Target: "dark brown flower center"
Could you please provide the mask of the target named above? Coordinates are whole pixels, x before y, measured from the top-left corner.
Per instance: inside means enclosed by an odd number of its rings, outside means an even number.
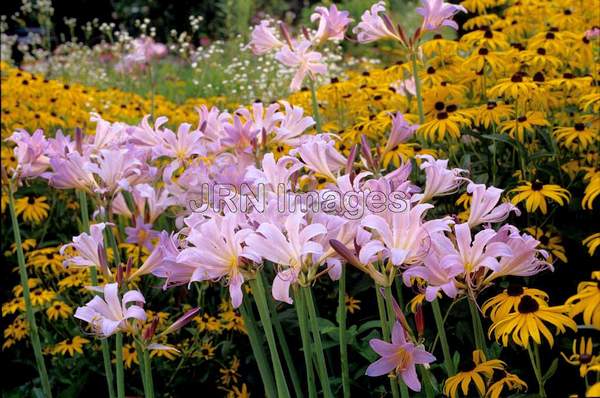
[[[523,82],[523,77],[519,74],[514,74],[511,78],[511,82],[515,83],[522,82]]]
[[[484,38],[489,39],[493,38],[493,32],[490,30],[486,30],[484,34]]]
[[[28,199],[28,203],[29,205],[33,205],[35,202],[35,198],[33,197],[29,197]]]
[[[434,106],[437,111],[440,111],[444,109],[445,107],[445,106],[444,102],[440,101],[437,101]]]
[[[540,48],[537,49],[537,54],[542,55],[546,55],[546,51],[545,49],[540,47]]]
[[[543,188],[543,183],[542,183],[539,181],[534,181],[531,186],[532,190],[537,191],[541,191]]]
[[[533,313],[539,310],[539,305],[537,301],[530,296],[528,295],[524,295],[521,299],[518,308],[519,313],[524,314]]]
[[[428,66],[427,73],[428,74],[435,74],[436,70],[434,67],[430,66],[429,68]]]
[[[438,120],[443,120],[448,118],[448,113],[444,111],[445,112],[439,112],[436,117],[437,117]]]
[[[579,356],[579,360],[581,364],[586,364],[591,362],[592,358],[592,356],[587,354],[582,354]]]
[[[449,113],[455,112],[457,109],[457,105],[453,104],[449,104],[451,105],[446,106],[446,111]]]
[[[569,9],[565,9],[564,11],[564,15],[571,15],[572,13],[573,12]]]
[[[585,125],[582,123],[576,123],[574,127],[575,130],[578,131],[583,131],[585,129]]]
[[[480,48],[478,52],[478,54],[483,56],[488,55],[489,51],[487,48]]]
[[[574,77],[575,76],[571,73],[567,72],[563,74],[563,78],[568,79],[573,79]]]
[[[524,290],[522,286],[513,284],[511,284],[507,287],[506,291],[508,296],[515,297],[521,296],[524,292]]]
[[[542,236],[541,236],[539,240],[541,244],[545,246],[548,245],[549,241],[549,237],[545,235],[544,235]]]
[[[488,101],[487,105],[487,109],[490,110],[491,110],[497,107],[497,103],[493,101]]]
[[[526,116],[522,116],[520,117],[516,120],[520,123],[526,122],[527,121],[527,117]]]
[[[534,82],[544,82],[545,80],[545,78],[542,72],[538,72],[534,74],[533,79]]]
[[[546,39],[550,40],[555,39],[555,34],[552,32],[548,32],[545,37]]]

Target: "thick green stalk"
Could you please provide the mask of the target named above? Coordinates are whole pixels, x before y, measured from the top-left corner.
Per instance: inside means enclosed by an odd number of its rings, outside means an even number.
[[[478,349],[485,353],[488,357],[488,353],[485,340],[485,337],[481,320],[476,304],[472,298],[468,298],[469,306],[472,319],[473,328],[475,341],[477,349]]]
[[[304,395],[302,391],[302,387],[287,341],[285,334],[278,316],[275,303],[271,295],[267,295],[267,301],[271,315],[271,319],[274,327],[278,342],[281,348],[285,362],[286,362],[289,374],[292,381],[293,387],[297,398],[302,398]],[[259,275],[263,280],[263,285],[268,286],[264,276],[261,272]]]
[[[113,382],[113,376],[109,344],[107,339],[101,339],[100,343],[103,357],[103,360],[109,398],[114,398],[115,394]],[[90,228],[89,223],[89,219],[88,204],[86,194],[83,190],[78,192],[79,198],[79,202],[81,214],[81,219],[83,232],[89,233]],[[92,286],[98,286],[97,273],[97,267],[90,267],[90,274]]]
[[[31,343],[33,348],[36,365],[40,378],[43,392],[46,397],[52,397],[52,393],[44,360],[37,326],[30,297],[29,283],[23,250],[21,236],[15,208],[13,192],[12,182],[8,182],[9,198],[9,206],[16,249],[20,279],[21,285],[23,289],[23,298],[26,311],[26,315]]]
[[[125,396],[124,370],[123,363],[123,335],[121,332],[117,332],[116,337],[116,351],[115,355],[116,365],[116,372],[117,394],[117,398],[124,398]]]
[[[418,73],[417,54],[415,50],[411,55],[412,67],[413,76],[415,84],[415,87],[417,102],[419,118],[419,124],[423,124],[425,120],[423,106],[423,101],[421,91],[421,83],[420,78]]]
[[[393,299],[390,286],[384,288],[385,296],[385,302],[387,310],[387,317],[390,331],[392,330],[395,323],[396,317],[394,310],[392,305]],[[397,377],[396,379],[400,388],[401,398],[409,398],[407,385],[401,379]],[[391,337],[391,331],[390,334]]]
[[[384,300],[379,291],[380,287],[381,286],[375,285],[375,293],[377,301],[378,310],[380,318],[383,338],[385,341],[389,342],[391,341],[391,337],[389,325],[387,318]],[[392,394],[394,398],[399,398],[400,394],[398,388],[398,384],[395,379],[390,379],[390,383]]]
[[[276,398],[276,390],[271,369],[265,355],[254,316],[251,309],[249,302],[250,297],[246,296],[243,301],[240,310],[249,339],[251,346],[261,377],[265,391],[265,396],[268,398]]]
[[[547,396],[545,391],[544,384],[542,378],[542,374],[540,366],[539,354],[538,349],[536,344],[535,347],[535,354],[532,350],[531,345],[536,343],[533,343],[527,346],[529,356],[535,375],[537,382],[538,382],[539,390],[538,394],[540,398],[546,398]]]
[[[302,289],[304,293],[306,307],[308,311],[309,321],[312,331],[315,349],[317,368],[323,392],[324,397],[328,398],[332,398],[333,396],[329,380],[320,333],[315,306],[310,287],[303,287]]]
[[[316,129],[318,133],[322,133],[322,127],[317,97],[315,80],[313,78],[309,78],[310,83],[311,99],[313,118],[315,119]]]
[[[136,350],[136,354],[138,359],[139,365],[140,374],[142,381],[144,393],[144,397],[148,395],[148,391],[146,383],[145,367],[144,356],[144,350],[139,342],[136,338],[134,343]]]
[[[338,287],[338,323],[339,337],[340,351],[341,371],[343,394],[343,398],[350,398],[350,382],[346,335],[346,277],[346,267],[342,265],[342,269]]]
[[[261,278],[257,278],[250,280],[250,283],[258,309],[260,317],[269,348],[273,365],[278,395],[281,398],[286,398],[290,396],[280,360],[274,335],[273,328],[266,298],[266,292]]]
[[[146,398],[154,398],[154,394],[153,379],[151,367],[151,360],[148,349],[145,348],[143,358],[144,356],[144,365],[145,369],[144,373],[146,381],[145,385],[146,385],[147,390],[146,394]]]
[[[296,309],[302,343],[307,379],[309,398],[316,398],[317,394],[312,359],[312,346],[310,340],[310,333],[308,325],[308,321],[302,291],[297,287],[293,287],[294,291],[294,302]]]
[[[444,321],[442,317],[438,300],[437,298],[431,302],[432,307],[435,321],[442,348],[444,359],[444,365],[448,376],[453,376],[455,372],[454,366],[451,355],[444,325]]]

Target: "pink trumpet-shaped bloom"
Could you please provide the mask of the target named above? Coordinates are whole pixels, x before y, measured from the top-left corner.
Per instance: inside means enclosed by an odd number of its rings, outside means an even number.
[[[252,141],[258,136],[259,131],[253,124],[252,120],[247,120],[244,124],[238,115],[235,115],[232,124],[228,123],[223,125],[225,136],[222,140],[222,143],[227,147],[231,147],[243,151],[247,151],[251,149]]]
[[[496,206],[502,194],[503,190],[493,187],[486,188],[483,184],[470,183],[467,187],[467,192],[472,194],[471,204],[468,222],[469,226],[472,228],[480,224],[489,223],[494,223],[504,221],[509,215],[512,210],[515,214],[520,215],[518,208],[509,202]]]
[[[332,4],[329,9],[321,6],[315,8],[315,11],[310,18],[312,22],[319,21],[319,25],[314,39],[318,42],[329,40],[343,40],[345,32],[352,19],[348,17],[350,12],[346,11],[338,11],[336,5]]]
[[[409,210],[389,213],[389,220],[374,214],[366,216],[362,221],[362,226],[372,229],[374,233],[374,239],[364,245],[360,251],[359,256],[360,261],[365,264],[374,261],[380,253],[393,264],[397,266],[419,262],[425,255],[431,243],[431,236],[442,231],[449,231],[451,222],[449,219],[440,219],[423,222],[424,213],[434,206],[429,204],[418,204]]]
[[[302,107],[291,105],[285,101],[281,101],[285,108],[285,112],[283,117],[279,126],[275,128],[275,135],[272,139],[273,142],[296,146],[302,138],[302,136],[307,129],[316,124],[312,117],[304,115],[304,110]]]
[[[129,319],[136,319],[143,322],[146,320],[146,314],[143,308],[136,304],[127,306],[130,303],[146,303],[143,296],[138,290],[133,290],[126,292],[121,300],[118,293],[118,283],[105,284],[103,291],[104,299],[98,296],[96,296],[83,307],[78,307],[75,313],[74,317],[89,323],[95,334],[104,337],[110,336],[118,331],[123,331],[127,329]]]
[[[278,49],[284,46],[284,43],[275,36],[275,33],[268,20],[262,20],[259,25],[255,26],[251,34],[251,40],[248,46],[255,55],[262,55],[267,53],[274,49]]]
[[[66,249],[70,247],[77,251],[77,255],[70,257],[66,257],[62,264],[66,267],[70,266],[83,267],[95,266],[99,268],[103,266],[102,262],[99,255],[99,250],[104,250],[104,241],[103,232],[106,227],[111,224],[99,223],[90,226],[90,234],[84,232],[77,236],[73,237],[73,242],[62,246],[60,250],[61,255],[64,255]]]
[[[99,188],[92,172],[86,170],[86,166],[90,161],[88,157],[80,155],[78,152],[71,152],[62,157],[59,156],[50,158],[50,163],[52,171],[44,174],[47,179],[50,186],[60,189],[77,189],[92,192]]]
[[[405,332],[400,323],[396,321],[392,330],[391,343],[378,339],[370,339],[369,344],[374,351],[382,357],[369,366],[366,371],[366,375],[373,377],[384,375],[393,371],[396,375],[401,377],[405,384],[412,390],[417,392],[421,390],[421,384],[418,378],[415,364],[425,365],[433,362],[437,359],[432,354],[410,342],[406,340]]]
[[[418,124],[412,124],[406,120],[401,112],[396,112],[392,117],[392,125],[389,138],[386,144],[385,151],[388,151],[400,144],[405,142],[409,140],[415,133],[419,126]]]
[[[290,67],[298,68],[292,80],[290,87],[291,91],[296,91],[300,89],[303,81],[307,74],[310,74],[310,78],[314,79],[317,74],[327,74],[327,65],[321,62],[322,58],[322,54],[315,51],[310,51],[311,42],[307,40],[303,40],[292,48],[285,46],[280,49],[275,56],[278,61],[283,64]]]
[[[425,189],[423,193],[414,195],[413,198],[421,203],[426,202],[437,196],[449,195],[457,191],[458,189],[465,180],[461,175],[467,172],[465,170],[457,168],[452,169],[448,169],[448,160],[436,159],[429,155],[417,155],[418,159],[425,159],[419,167],[425,171],[426,177]]]
[[[298,212],[288,215],[285,221],[283,233],[276,224],[264,223],[259,226],[254,234],[249,235],[246,240],[250,253],[270,261],[282,267],[273,281],[272,292],[273,297],[277,300],[292,304],[293,301],[289,293],[290,285],[296,282],[298,275],[303,264],[311,255],[319,256],[323,251],[323,247],[312,239],[320,235],[327,234],[327,229],[321,224],[315,223],[302,227],[305,223],[304,214]]]
[[[421,0],[422,7],[418,7],[416,10],[417,13],[423,16],[422,30],[434,31],[443,26],[448,26],[455,30],[458,30],[458,26],[456,22],[452,20],[453,17],[456,13],[461,12],[467,13],[467,10],[463,6],[446,3],[442,0]]]
[[[299,155],[306,168],[328,177],[335,182],[336,178],[335,173],[346,166],[347,159],[336,150],[334,141],[326,134],[311,136],[306,136],[305,141],[297,148],[289,152],[292,155]]]
[[[42,130],[38,129],[31,136],[26,130],[19,130],[6,139],[15,143],[14,154],[18,164],[18,172],[21,178],[33,178],[41,176],[47,169],[49,165],[49,160],[45,153],[48,143]]]
[[[202,133],[198,130],[191,130],[191,125],[188,123],[182,123],[179,127],[176,134],[172,131],[168,129],[161,130],[157,132],[160,141],[159,145],[153,148],[153,158],[165,156],[181,161],[188,159],[195,155],[204,155],[206,151],[204,146],[201,141]]]
[[[100,193],[114,193],[121,189],[128,189],[130,185],[141,181],[143,174],[143,163],[135,157],[133,151],[125,149],[101,149],[96,163],[89,162],[84,166],[84,170],[95,174],[99,177],[101,182],[100,187],[95,190]]]
[[[262,160],[262,169],[258,169],[253,166],[249,166],[246,171],[245,179],[254,186],[261,184],[265,186],[266,190],[276,193],[289,191],[292,187],[292,175],[300,169],[303,165],[294,157],[284,156],[276,161],[273,153],[266,153]]]
[[[365,11],[361,17],[360,23],[353,29],[353,33],[357,34],[357,38],[360,43],[367,43],[382,39],[391,38],[401,41],[401,39],[398,34],[389,29],[384,20],[379,14],[381,13],[385,13],[385,4],[383,1],[379,1],[371,6],[370,10]]]
[[[148,250],[152,250],[152,240],[159,236],[159,232],[152,229],[152,223],[144,223],[143,217],[138,215],[135,220],[135,225],[132,227],[126,227],[125,230],[127,237],[126,242],[130,243],[134,243],[138,245],[146,247]]]
[[[238,308],[241,304],[243,299],[242,286],[244,279],[240,268],[242,261],[242,257],[254,261],[259,261],[259,257],[251,253],[247,247],[242,245],[244,241],[253,231],[249,229],[239,228],[239,219],[237,214],[231,213],[224,216],[216,216],[193,229],[187,239],[193,245],[183,250],[178,256],[177,260],[184,263],[194,264],[198,266],[190,278],[190,282],[227,278],[233,308]]]

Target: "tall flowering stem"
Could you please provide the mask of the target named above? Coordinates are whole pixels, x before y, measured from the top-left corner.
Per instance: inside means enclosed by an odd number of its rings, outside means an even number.
[[[316,83],[314,77],[309,77],[310,85],[311,97],[312,111],[313,115],[316,125],[316,129],[318,133],[322,133],[322,123],[319,110],[317,94],[316,89]]]
[[[285,362],[287,363],[287,367],[296,396],[301,397],[303,396],[301,383],[288,345],[285,334],[278,316],[277,315],[276,306],[272,296],[267,296],[267,301],[269,306],[269,310],[272,315],[272,321],[277,337],[278,342],[281,348]],[[263,280],[263,285],[268,286],[264,276],[261,272],[259,275]]]
[[[302,288],[304,295],[304,302],[307,308],[309,320],[312,331],[314,342],[317,366],[317,369],[323,391],[323,396],[326,398],[332,398],[333,395],[329,381],[329,378],[326,366],[324,352],[321,339],[319,326],[318,325],[316,309],[310,287],[304,287]]]
[[[101,339],[101,345],[105,374],[109,398],[114,398],[115,394],[113,382],[113,375],[111,363],[110,350],[107,339]],[[89,217],[87,197],[84,191],[78,191],[80,211],[81,213],[82,232],[89,233],[90,229],[89,222]],[[97,267],[90,267],[90,275],[92,286],[98,286],[97,271]]]
[[[309,398],[316,398],[317,396],[316,385],[314,377],[312,358],[312,346],[310,340],[310,333],[308,325],[308,319],[303,298],[303,292],[296,286],[294,286],[294,302],[296,309],[298,320],[302,343],[307,379]]]
[[[249,281],[252,289],[263,327],[269,348],[274,370],[277,389],[278,397],[283,398],[290,396],[278,352],[269,311],[269,309],[266,298],[266,293],[262,278],[258,277]]]
[[[341,274],[338,287],[338,324],[339,336],[340,352],[341,370],[343,394],[344,398],[350,398],[350,381],[347,350],[346,329],[346,305],[345,301],[346,291],[346,267],[342,266]]]
[[[117,396],[119,398],[125,398],[125,383],[124,378],[123,355],[123,335],[120,331],[116,335],[116,350],[115,354],[116,368]]]
[[[527,347],[530,360],[532,365],[539,388],[538,394],[540,398],[545,398],[547,397],[544,386],[544,382],[542,378],[542,375],[540,359],[538,345],[534,342]],[[532,349],[532,345],[535,347]]]
[[[485,340],[485,336],[478,308],[473,298],[469,297],[468,299],[470,311],[472,319],[475,343],[477,348],[482,351],[487,355],[489,354],[487,348]]]
[[[387,318],[385,304],[384,299],[380,293],[380,286],[375,285],[375,293],[377,300],[378,311],[379,313],[383,338],[386,342],[391,340],[390,325]],[[390,379],[390,383],[393,397],[395,398],[399,398],[400,396],[398,387],[398,383],[394,379]]]
[[[421,90],[421,83],[420,78],[418,72],[417,55],[417,51],[413,50],[411,53],[412,69],[415,85],[417,103],[419,118],[419,124],[423,124],[425,120],[423,106],[423,102]]]
[[[7,182],[9,196],[8,194],[10,212],[16,248],[19,271],[21,285],[23,289],[23,298],[25,305],[27,322],[29,327],[30,338],[34,353],[36,364],[41,381],[42,387],[45,397],[52,397],[52,393],[46,368],[42,352],[39,334],[30,297],[29,281],[26,268],[20,231],[15,207],[12,181]]]
[[[139,368],[143,386],[144,394],[146,397],[148,394],[148,387],[146,381],[145,369],[144,356],[144,350],[138,339],[134,339],[134,343],[139,364]]]
[[[455,373],[454,365],[452,359],[444,326],[444,320],[443,320],[438,300],[437,298],[431,302],[432,308],[437,329],[438,329],[438,334],[442,347],[444,358],[444,363],[448,377],[453,376]]]
[[[143,352],[144,374],[146,390],[145,392],[146,394],[145,398],[154,398],[154,394],[153,379],[151,367],[151,360],[148,349],[144,349]]]
[[[268,398],[276,398],[276,390],[273,378],[272,371],[264,353],[262,344],[252,309],[247,296],[242,302],[240,309],[241,314],[244,321],[245,328],[249,338],[251,347],[259,370],[265,391],[265,396]]]
[[[386,307],[387,307],[387,318],[390,330],[392,330],[396,318],[395,313],[393,307],[393,299],[390,286],[386,286],[384,290]],[[402,398],[408,398],[409,396],[407,385],[396,376],[395,380],[398,384],[400,388],[400,391]],[[391,339],[391,333],[390,336]]]

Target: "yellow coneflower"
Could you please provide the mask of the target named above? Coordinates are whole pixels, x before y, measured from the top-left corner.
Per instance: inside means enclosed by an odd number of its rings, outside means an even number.
[[[539,208],[542,214],[547,214],[547,205],[546,198],[552,199],[555,202],[562,206],[570,201],[570,195],[569,191],[555,184],[542,184],[538,179],[533,182],[527,181],[522,185],[510,191],[518,194],[512,198],[511,202],[516,205],[524,200],[527,212],[531,213],[536,211]]]
[[[204,360],[209,360],[213,358],[214,358],[216,349],[210,340],[202,342],[202,343],[198,349],[194,354],[194,356]]]
[[[54,301],[46,311],[47,316],[51,320],[56,320],[60,318],[67,319],[73,313],[73,309],[65,303],[60,301]]]
[[[38,288],[34,290],[30,293],[31,301],[32,305],[44,305],[50,302],[55,298],[56,294],[54,291],[48,290],[42,288]]]
[[[506,396],[506,392],[511,391],[520,391],[527,390],[527,384],[516,375],[507,372],[501,369],[496,369],[492,378],[486,394],[486,398],[499,398]]]
[[[504,370],[505,362],[495,359],[487,361],[485,355],[480,349],[472,352],[472,358],[465,358],[459,365],[459,372],[445,381],[443,391],[445,396],[452,398],[458,397],[458,389],[460,388],[464,396],[468,396],[470,384],[474,384],[481,397],[486,393],[486,383],[493,375],[495,370]]]
[[[493,125],[499,125],[502,121],[507,119],[512,116],[513,112],[512,106],[494,101],[488,101],[488,103],[480,106],[475,109],[474,118],[474,124],[478,126],[482,126],[486,129]]]
[[[227,398],[249,398],[250,396],[250,392],[248,391],[247,384],[243,383],[241,388],[237,387],[238,386],[233,386],[231,390],[228,391]]]
[[[543,231],[540,227],[529,227],[524,230],[531,235],[540,242],[538,248],[545,250],[550,254],[549,258],[547,259],[551,264],[553,261],[553,257],[559,258],[562,262],[567,263],[566,250],[562,244],[562,240],[560,235],[554,233],[550,230]]]
[[[577,123],[572,127],[559,127],[554,132],[557,141],[562,145],[572,150],[577,149],[584,149],[592,145],[598,138],[598,131],[595,129],[589,128],[583,123]]]
[[[123,356],[123,360],[125,368],[129,369],[134,364],[139,364],[139,361],[137,355],[137,351],[134,345],[132,344],[125,344],[122,348]]]
[[[19,198],[15,200],[15,210],[18,216],[22,214],[23,221],[37,224],[44,220],[48,215],[48,211],[50,207],[48,203],[46,203],[47,198],[44,195],[36,198],[32,196],[26,197]]]
[[[536,289],[524,287],[517,285],[509,285],[503,292],[487,300],[482,307],[482,311],[485,315],[489,312],[490,319],[494,322],[499,319],[503,318],[512,312],[516,311],[520,302],[521,297],[528,295],[542,304],[545,304],[548,300],[548,295],[543,291]]]
[[[353,297],[346,294],[345,297],[345,303],[346,309],[350,314],[354,314],[355,312],[360,310],[360,306],[361,300],[358,300]]]
[[[591,257],[592,256],[594,255],[596,250],[600,245],[600,232],[591,235],[585,238],[582,242],[582,244],[588,248],[588,253]]]
[[[489,329],[488,336],[494,335],[496,340],[500,340],[504,346],[508,346],[509,340],[511,340],[516,344],[525,348],[529,348],[529,339],[540,345],[542,341],[541,336],[545,338],[552,347],[554,343],[554,336],[544,322],[551,324],[556,328],[556,333],[562,333],[566,332],[566,328],[577,329],[576,323],[565,314],[570,309],[566,306],[558,306],[550,307],[529,295],[523,295],[520,300],[516,311],[496,320]]]
[[[525,133],[528,132],[530,133],[535,131],[535,126],[548,126],[550,123],[545,118],[543,113],[538,111],[529,111],[524,115],[520,116],[515,119],[505,121],[500,124],[500,131],[504,133],[507,132],[511,138],[515,138],[521,142],[525,142]]]
[[[463,192],[456,201],[455,204],[458,206],[462,206],[466,211],[470,208],[472,197],[472,193],[467,192]]]
[[[520,73],[516,73],[510,78],[498,80],[498,83],[488,91],[488,97],[492,98],[501,97],[522,101],[535,93],[538,89],[537,84]]]
[[[53,355],[59,354],[64,356],[68,354],[69,356],[73,357],[77,353],[82,354],[84,345],[90,342],[89,340],[79,336],[75,336],[71,339],[67,339],[60,342],[56,344],[52,350]]]
[[[572,353],[568,358],[562,351],[561,354],[565,360],[570,364],[579,368],[581,378],[585,377],[590,367],[595,365],[600,364],[600,358],[593,355],[593,344],[591,338],[586,339],[582,337],[577,346],[577,339],[574,340],[572,346]]]
[[[577,293],[569,298],[567,300],[565,304],[571,306],[569,314],[572,318],[583,313],[583,321],[585,325],[590,325],[599,330],[600,330],[600,290],[598,285],[598,281],[584,281],[579,283]]]
[[[465,117],[459,112],[455,112],[456,108],[451,108],[436,113],[434,118],[426,122],[418,128],[418,134],[423,134],[426,138],[432,141],[442,141],[447,134],[454,138],[460,138],[460,129],[462,126],[466,126],[470,124],[470,120]]]
[[[240,375],[238,371],[240,363],[239,359],[235,356],[233,356],[229,367],[225,368],[219,368],[220,377],[220,381],[223,386],[229,386],[232,382],[237,383]]]

